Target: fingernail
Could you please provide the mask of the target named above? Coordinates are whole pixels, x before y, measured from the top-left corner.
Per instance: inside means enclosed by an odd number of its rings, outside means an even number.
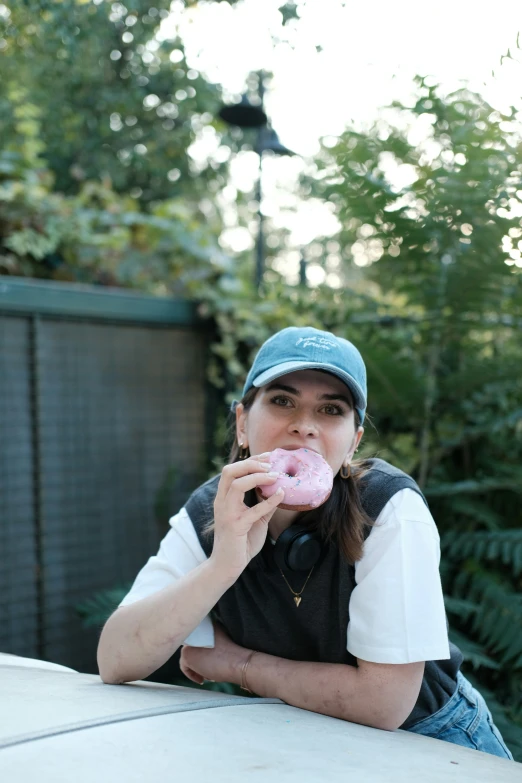
[[[269,469],[273,466],[269,463],[261,462],[260,465],[264,468]]]
[[[270,477],[275,477],[279,476],[279,472],[275,471],[272,471],[267,474]]]

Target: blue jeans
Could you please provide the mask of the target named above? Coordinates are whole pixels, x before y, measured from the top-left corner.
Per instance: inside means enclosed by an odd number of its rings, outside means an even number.
[[[459,671],[457,678],[457,688],[447,703],[438,711],[410,727],[408,731],[441,740],[513,760],[513,756],[505,744],[501,735],[494,723],[490,712],[482,696]]]

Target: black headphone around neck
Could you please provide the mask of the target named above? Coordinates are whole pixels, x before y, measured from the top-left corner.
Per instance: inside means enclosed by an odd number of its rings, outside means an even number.
[[[281,533],[274,545],[274,560],[280,569],[301,572],[308,571],[320,561],[323,550],[323,542],[318,532],[299,524],[293,524]]]

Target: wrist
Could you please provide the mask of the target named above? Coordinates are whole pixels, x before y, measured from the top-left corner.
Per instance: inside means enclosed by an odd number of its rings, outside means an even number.
[[[256,652],[258,651],[250,650],[242,663],[239,675],[239,682],[240,688],[250,694],[253,694],[254,692],[248,683],[247,675],[249,667],[253,657],[257,654],[260,654]]]
[[[209,569],[214,576],[214,578],[224,585],[226,589],[232,586],[237,580],[241,574],[244,568],[231,567],[230,564],[225,562],[213,551],[210,557],[207,561]]]

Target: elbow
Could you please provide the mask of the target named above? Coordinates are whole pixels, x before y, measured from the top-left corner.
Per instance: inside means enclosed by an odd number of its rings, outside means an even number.
[[[102,637],[99,642],[97,653],[97,661],[99,676],[103,683],[111,685],[121,684],[125,681],[118,670],[117,663],[117,655],[111,654],[104,644],[103,633],[102,631]]]
[[[390,709],[380,703],[376,699],[367,702],[357,711],[351,706],[333,712],[325,710],[325,714],[329,714],[344,720],[380,730],[393,732],[398,729],[405,719],[399,711]]]
[[[112,685],[123,684],[119,680],[112,678],[109,676],[105,676],[100,673],[100,679],[102,680],[103,684]]]
[[[404,705],[396,705],[384,702],[379,697],[375,697],[367,700],[358,715],[356,717],[353,711],[349,709],[348,714],[342,716],[347,720],[353,721],[369,727],[385,731],[392,732],[400,728],[412,710],[405,711]]]
[[[397,716],[372,713],[354,721],[353,715],[344,717],[346,720],[359,723],[375,729],[392,732],[398,729],[402,722],[396,717]]]
[[[124,681],[112,667],[98,653],[97,664],[98,662],[98,669],[100,678],[104,684],[113,685],[118,684],[122,684]]]
[[[381,704],[376,699],[373,703],[373,708],[368,716],[368,718],[365,722],[368,726],[382,730],[392,732],[400,728],[411,712],[413,706],[410,708],[403,703],[399,704]]]
[[[387,731],[395,731],[399,729],[409,717],[416,704],[417,698],[414,694],[402,694],[398,699],[392,700],[388,704],[386,709],[381,714],[378,728]]]
[[[113,685],[123,684],[139,678],[126,676],[124,661],[122,661],[117,651],[106,649],[100,644],[98,648],[97,657],[98,670],[100,678],[104,684]]]
[[[123,684],[124,680],[115,673],[105,669],[104,667],[98,664],[100,678],[104,684],[111,685]]]
[[[121,679],[108,677],[104,677],[100,674],[100,679],[102,680],[103,684],[112,685],[120,685],[125,684],[126,681]]]
[[[152,671],[141,670],[134,665],[122,659],[118,652],[109,652],[98,649],[97,659],[99,675],[103,683],[109,685],[119,685],[140,680],[149,675]]]
[[[424,662],[416,662],[409,664],[375,664],[363,661],[358,661],[359,665],[358,670],[363,696],[362,703],[367,718],[364,722],[368,725],[381,730],[393,732],[400,728],[408,718],[416,704],[422,683],[424,668]]]
[[[142,678],[138,674],[128,675],[128,676],[123,672],[121,667],[119,668],[116,666],[114,661],[108,662],[98,658],[98,669],[100,678],[104,684],[111,685],[119,685],[138,680]]]
[[[395,717],[397,716],[390,716],[377,721],[378,725],[373,726],[381,730],[392,732],[398,729],[402,722]]]

